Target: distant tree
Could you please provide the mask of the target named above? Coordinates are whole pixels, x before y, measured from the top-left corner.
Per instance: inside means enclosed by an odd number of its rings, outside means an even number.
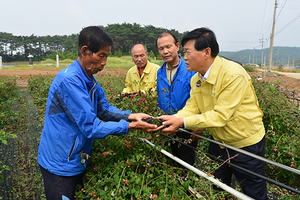
[[[67,35],[41,36],[32,35],[28,36],[15,36],[10,33],[0,32],[0,55],[3,61],[4,62],[28,60],[28,55],[31,54],[35,57],[32,59],[39,61],[50,57],[56,59],[56,54],[67,59],[77,59],[77,46],[78,34]],[[112,49],[113,56],[131,55],[131,49],[135,44],[140,43],[145,44],[151,57],[159,54],[156,45],[156,39],[159,34],[168,30],[174,33],[180,41],[187,32],[181,33],[174,29],[170,29],[155,27],[152,25],[142,25],[135,23],[131,24],[125,22],[121,24],[109,24],[106,26],[99,26],[102,28],[112,37],[115,43],[114,47]],[[279,52],[280,58],[280,64],[283,65],[289,62],[290,66],[295,59],[295,64],[299,65],[296,60],[300,60],[300,47],[274,47],[273,61],[275,64],[276,58],[276,53]],[[221,55],[245,64],[249,62],[249,58],[252,64],[253,50],[251,49],[234,52],[220,52]],[[261,50],[255,50],[255,62],[261,62]],[[267,64],[269,53],[269,48],[264,49],[264,55]],[[183,55],[182,48],[181,46],[178,54]],[[156,59],[160,59],[159,55]]]
[[[151,50],[148,55],[148,57],[152,58],[153,59],[156,57],[153,51]]]

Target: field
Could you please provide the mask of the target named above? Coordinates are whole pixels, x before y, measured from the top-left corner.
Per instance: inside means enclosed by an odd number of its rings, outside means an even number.
[[[210,182],[192,172],[188,172],[179,168],[168,158],[150,146],[139,141],[138,137],[149,138],[151,142],[163,149],[170,151],[169,144],[175,140],[162,137],[153,137],[148,133],[137,131],[130,131],[128,135],[118,137],[110,136],[102,140],[95,140],[92,153],[89,158],[89,164],[84,176],[84,188],[80,188],[76,194],[76,199],[193,199],[197,198],[186,190],[190,184],[198,193],[208,199],[237,199],[226,192],[218,192],[212,191]],[[42,128],[46,101],[49,87],[56,73],[60,70],[52,66],[46,69],[16,69],[12,68],[1,70],[0,75],[0,165],[0,175],[3,179],[0,185],[0,199],[44,199],[42,182],[38,166],[36,161],[37,149]],[[266,158],[296,169],[300,169],[299,148],[299,121],[300,113],[295,101],[291,98],[290,93],[283,93],[278,85],[283,78],[278,77],[271,84],[264,79],[259,81],[253,78],[253,82],[261,109],[264,113],[264,123],[266,130]],[[106,67],[103,71],[96,75],[97,80],[105,90],[109,102],[119,108],[125,110],[129,109],[135,112],[144,112],[157,117],[158,110],[156,98],[147,95],[143,95],[134,97],[118,96],[124,85],[124,77],[131,64],[126,67]],[[267,177],[275,180],[293,188],[300,189],[299,176],[270,164],[266,164]],[[199,140],[198,144],[197,161],[196,167],[205,172],[213,175],[213,171],[218,167],[217,163],[206,155],[208,143],[204,140]],[[299,199],[299,195],[270,183],[268,183],[269,196],[285,199]],[[176,176],[183,176],[186,180],[182,186]],[[240,191],[239,183],[235,183],[234,188]],[[253,77],[257,77],[259,72],[254,72]],[[206,130],[204,136],[209,137],[209,134]],[[84,154],[81,159],[86,159]]]

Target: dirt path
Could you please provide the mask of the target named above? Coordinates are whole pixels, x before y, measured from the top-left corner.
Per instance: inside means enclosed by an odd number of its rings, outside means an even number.
[[[0,75],[13,76],[13,75],[27,77],[35,75],[55,75],[60,71],[63,69],[58,69],[54,68],[56,69],[41,69],[27,70],[17,69],[19,70],[9,69],[1,69],[0,71]],[[103,74],[104,75],[109,74],[116,75],[125,76],[128,70],[129,69],[123,68],[104,68],[104,70],[98,73],[101,75]]]
[[[269,82],[275,83],[273,82],[278,82],[282,87],[287,89],[291,91],[296,91],[299,95],[300,93],[300,73],[291,73],[277,72],[278,75],[271,76],[267,77],[262,77],[262,72],[256,71],[258,72],[249,72],[249,74],[253,77],[261,77],[263,82],[264,81]],[[39,75],[56,75],[61,69],[45,69],[25,70],[21,70],[5,69],[5,68],[0,70],[0,75],[12,76],[14,75],[18,78],[17,81],[17,85],[22,86],[27,86],[27,80],[30,76]],[[109,74],[112,75],[123,76],[124,78],[126,74],[128,70],[129,69],[119,68],[104,68],[104,70],[98,73],[101,76],[105,76]]]
[[[27,81],[30,76],[41,75],[55,75],[60,71],[63,69],[59,69],[53,68],[55,69],[39,69],[29,70],[25,70],[17,69],[19,70],[9,69],[0,69],[0,75],[12,76],[16,76],[17,78],[17,85],[20,86],[26,87],[28,83],[27,82]],[[126,73],[127,73],[128,69],[124,68],[104,68],[104,70],[98,73],[100,76],[105,76],[109,74],[112,75],[121,76],[125,77]]]

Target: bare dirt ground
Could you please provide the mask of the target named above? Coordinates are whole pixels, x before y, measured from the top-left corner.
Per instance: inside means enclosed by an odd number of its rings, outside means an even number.
[[[12,76],[16,76],[17,78],[17,85],[26,87],[28,83],[27,82],[27,81],[30,76],[41,75],[56,75],[61,69],[44,69],[26,70],[22,70],[4,69],[0,69],[0,75]],[[99,73],[100,76],[105,76],[108,74],[119,76],[125,76],[128,70],[129,69],[121,68],[104,68],[104,70],[100,72]]]
[[[262,76],[262,72],[256,71],[258,72],[248,72],[252,78],[257,78],[261,79],[261,81],[269,82],[273,83],[278,82],[282,89],[292,91],[297,92],[297,94],[300,94],[300,73],[287,73],[281,72],[271,73],[274,75],[268,76]]]
[[[250,76],[261,79],[261,81],[270,82],[274,83],[275,82],[279,82],[280,85],[286,90],[294,91],[300,94],[300,73],[283,73],[281,72],[275,73],[271,76],[267,76],[263,77],[262,72],[258,71],[254,72],[249,72]],[[24,70],[2,69],[1,71],[0,69],[0,75],[12,76],[14,75],[18,78],[17,81],[17,85],[22,86],[27,86],[27,80],[30,76],[39,75],[55,75],[62,69],[46,69]],[[100,76],[104,76],[108,74],[114,75],[121,76],[125,77],[126,73],[127,73],[128,69],[120,68],[104,68],[104,70],[100,72],[99,73]]]

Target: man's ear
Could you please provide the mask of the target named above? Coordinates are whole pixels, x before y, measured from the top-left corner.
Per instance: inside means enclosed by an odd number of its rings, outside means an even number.
[[[207,58],[211,57],[211,48],[209,47],[208,46],[205,50],[205,57]]]
[[[83,58],[87,56],[88,54],[89,56],[89,50],[87,46],[85,44],[81,49],[81,57],[83,57]]]
[[[178,41],[175,45],[177,48],[177,53],[179,51],[180,47],[180,43]]]

